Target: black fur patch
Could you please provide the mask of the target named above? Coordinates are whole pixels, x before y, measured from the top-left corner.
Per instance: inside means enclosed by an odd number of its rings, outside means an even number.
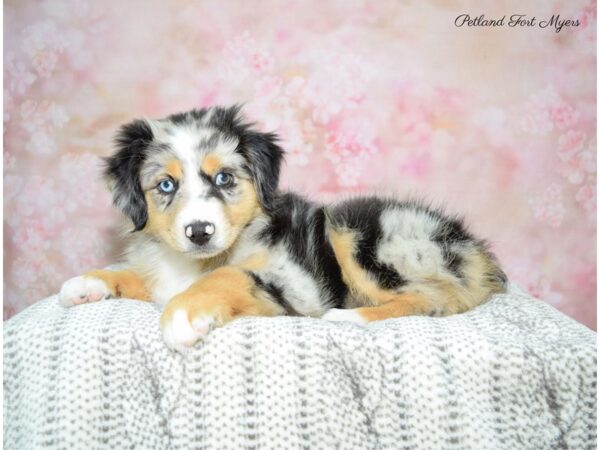
[[[146,150],[149,144],[153,139],[153,134],[149,125],[144,120],[137,120],[121,127],[115,139],[117,151],[113,156],[105,159],[106,166],[104,172],[105,176],[114,183],[112,192],[114,203],[120,207],[123,213],[131,218],[137,231],[144,227],[148,219],[146,202],[139,178],[140,168],[146,157]]]
[[[457,253],[453,251],[449,250],[447,246],[442,246],[442,254],[446,268],[459,279],[463,279],[464,275],[462,271],[463,260],[462,256]]]
[[[462,221],[457,219],[449,219],[436,212],[435,211],[434,215],[443,222],[441,225],[436,231],[432,237],[433,240],[441,244],[446,243],[450,243],[458,241],[463,242],[469,240],[474,240],[473,236],[467,231]]]
[[[208,110],[206,109],[195,109],[190,111],[182,113],[173,114],[167,117],[167,120],[171,121],[174,125],[183,125],[187,123],[191,123],[192,122],[201,120],[206,114]]]
[[[348,290],[342,278],[341,271],[325,232],[325,215],[323,207],[317,207],[298,196],[291,193],[284,193],[279,195],[274,199],[272,211],[269,215],[269,224],[263,231],[260,238],[266,240],[271,246],[283,242],[294,261],[310,274],[321,287],[328,297],[328,303],[333,307],[342,307]]]
[[[462,270],[463,258],[456,252],[451,249],[453,244],[458,243],[462,244],[467,241],[474,241],[473,237],[466,229],[462,221],[458,219],[445,217],[440,214],[434,213],[438,218],[442,220],[440,225],[436,231],[432,236],[432,240],[440,246],[445,265],[448,271],[460,279],[464,279],[464,274]]]
[[[245,158],[248,163],[248,167],[253,179],[259,199],[262,205],[267,211],[272,209],[272,202],[277,189],[279,180],[280,168],[284,152],[276,143],[277,139],[276,135],[269,133],[261,133],[249,132],[241,136],[238,150]]]
[[[382,289],[396,289],[404,285],[408,282],[392,267],[378,260],[376,253],[379,244],[384,235],[380,225],[380,217],[384,210],[393,205],[386,200],[373,197],[365,197],[349,200],[331,209],[330,217],[334,227],[346,228],[357,232],[358,238],[356,245],[356,259],[360,266],[373,275]]]
[[[213,133],[210,137],[202,139],[198,145],[201,150],[213,148],[219,143],[220,137],[218,133]]]
[[[277,143],[278,137],[272,133],[262,133],[251,130],[253,124],[244,122],[240,114],[240,105],[229,108],[215,108],[210,118],[210,126],[217,128],[226,135],[237,138],[239,143],[236,151],[245,158],[248,171],[252,177],[259,199],[264,209],[268,211],[272,209],[272,202],[278,186],[280,170],[284,152]]]
[[[214,184],[213,178],[209,175],[201,171],[200,170],[200,175],[203,181],[210,186],[209,190],[206,196],[207,198],[214,197],[223,202],[225,202],[224,190],[230,189],[236,186],[232,185],[230,188],[226,188],[223,190]]]

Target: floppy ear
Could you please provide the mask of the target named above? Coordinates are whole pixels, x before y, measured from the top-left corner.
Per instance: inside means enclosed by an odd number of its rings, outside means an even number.
[[[131,218],[135,227],[134,231],[142,230],[147,221],[147,207],[140,181],[140,169],[145,158],[148,145],[153,139],[153,133],[149,124],[144,120],[136,120],[121,127],[115,138],[117,152],[112,156],[105,159],[106,166],[104,173],[113,195],[113,202],[120,211]]]
[[[259,199],[262,205],[266,210],[270,210],[275,192],[278,186],[280,170],[284,152],[277,144],[278,137],[273,133],[262,133],[247,131],[243,134],[242,144],[244,147],[246,157]]]

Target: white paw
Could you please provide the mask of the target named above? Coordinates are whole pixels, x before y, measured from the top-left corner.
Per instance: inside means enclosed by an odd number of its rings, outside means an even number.
[[[61,305],[68,307],[85,303],[99,301],[111,297],[111,292],[106,284],[101,280],[97,278],[85,276],[78,276],[67,280],[62,286],[58,298]]]
[[[351,322],[360,324],[364,324],[368,322],[354,309],[335,309],[335,308],[327,311],[322,317],[322,319],[330,321],[340,321]]]
[[[190,323],[187,310],[182,309],[177,309],[172,313],[171,317],[163,321],[162,326],[163,336],[166,343],[169,347],[180,352],[184,352],[195,344],[199,340],[205,337],[213,327],[215,323],[214,317],[207,315],[197,317]]]

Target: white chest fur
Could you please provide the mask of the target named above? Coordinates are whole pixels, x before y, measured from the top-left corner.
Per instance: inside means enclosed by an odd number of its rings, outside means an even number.
[[[127,253],[128,265],[135,271],[143,276],[151,292],[152,297],[155,302],[164,305],[173,297],[189,287],[206,273],[199,261],[171,249],[166,245],[154,242],[146,241],[141,245],[134,243],[130,246]]]

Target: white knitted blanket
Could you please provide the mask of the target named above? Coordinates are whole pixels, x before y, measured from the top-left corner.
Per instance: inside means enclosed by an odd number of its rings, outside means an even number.
[[[4,324],[4,449],[70,448],[75,449],[354,449],[583,449],[596,447],[596,334],[549,306],[513,288],[510,294],[496,297],[472,312],[447,318],[413,317],[389,320],[364,326],[293,317],[240,319],[210,333],[206,341],[184,356],[169,350],[162,341],[158,325],[158,306],[136,301],[114,300],[63,309],[54,296],[35,304]]]

